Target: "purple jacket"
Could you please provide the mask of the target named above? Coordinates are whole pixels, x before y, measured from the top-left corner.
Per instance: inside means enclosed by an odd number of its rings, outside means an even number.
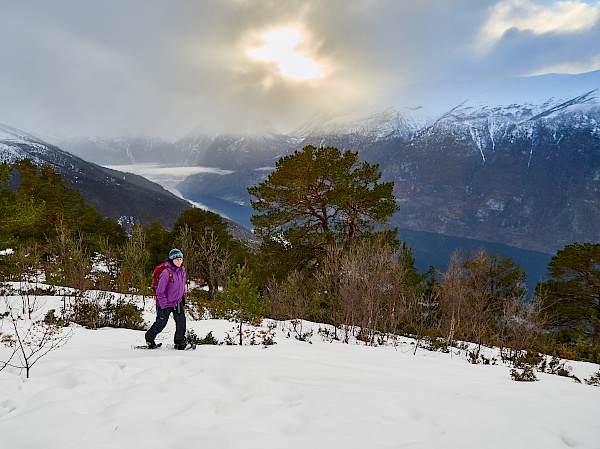
[[[156,295],[158,300],[158,304],[161,308],[176,307],[182,300],[186,292],[186,274],[184,266],[177,267],[168,260],[167,264],[171,271],[171,277],[168,269],[164,269],[160,274],[156,291]]]

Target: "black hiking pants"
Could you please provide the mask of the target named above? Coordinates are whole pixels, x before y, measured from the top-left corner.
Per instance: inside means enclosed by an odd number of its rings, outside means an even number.
[[[186,329],[186,321],[184,307],[184,299],[175,307],[162,308],[156,305],[157,316],[155,322],[146,333],[145,336],[146,341],[150,342],[154,342],[156,337],[165,327],[172,312],[176,327],[174,342],[176,344],[184,342]]]

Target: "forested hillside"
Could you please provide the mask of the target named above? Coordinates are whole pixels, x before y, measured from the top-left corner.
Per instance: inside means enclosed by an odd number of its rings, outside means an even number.
[[[516,364],[540,362],[534,354],[543,353],[596,362],[600,362],[599,308],[600,244],[572,243],[554,255],[549,266],[550,280],[539,284],[528,301],[524,270],[512,260],[482,251],[467,255],[455,251],[444,270],[433,267],[426,273],[418,272],[412,250],[392,231],[382,228],[395,209],[391,183],[382,182],[376,165],[360,162],[353,153],[330,148],[308,147],[280,160],[274,173],[252,190],[256,211],[253,220],[263,244],[254,249],[229,234],[227,224],[217,214],[192,208],[179,215],[171,232],[156,221],[148,226],[135,225],[129,238],[117,223],[98,214],[48,166],[38,168],[26,161],[1,168],[3,187],[0,191],[0,239],[5,250],[0,259],[3,281],[24,281],[42,272],[47,283],[72,287],[78,291],[59,313],[61,322],[72,321],[91,327],[115,324],[114,305],[85,293],[91,290],[106,290],[135,295],[150,295],[150,274],[154,266],[164,260],[172,247],[183,250],[190,286],[186,306],[191,317],[218,316],[240,317],[240,336],[243,322],[268,317],[280,320],[304,319],[333,325],[335,339],[357,338],[369,345],[377,345],[387,335],[411,335],[424,347],[443,350],[466,340],[477,344],[471,354],[472,363],[487,363],[480,349],[488,345],[503,348],[502,356]],[[128,315],[137,313],[135,306],[120,304]],[[7,187],[10,180],[19,179],[16,188]],[[138,320],[123,320],[133,326]]]

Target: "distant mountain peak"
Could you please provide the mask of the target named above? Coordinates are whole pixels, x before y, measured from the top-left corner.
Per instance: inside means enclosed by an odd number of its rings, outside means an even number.
[[[600,166],[600,71],[575,75],[553,74],[477,83],[439,81],[406,87],[378,102],[389,106],[373,111],[321,111],[290,135],[276,133],[270,121],[262,117],[238,116],[224,132],[209,135],[198,128],[189,136],[169,145],[150,141],[116,140],[102,146],[98,143],[79,144],[63,148],[101,164],[109,157],[139,163],[212,167],[226,170],[227,174],[199,173],[184,180],[186,197],[211,206],[215,212],[244,221],[252,214],[247,188],[265,178],[280,158],[307,145],[333,146],[341,150],[357,151],[362,160],[379,164],[384,181],[393,181],[401,209],[390,221],[390,226],[502,243],[550,253],[573,241],[599,241],[597,194]],[[0,132],[14,137],[21,135],[10,128],[1,128]],[[0,139],[0,154],[4,145]]]
[[[225,129],[221,134],[226,135],[252,135],[279,134],[275,129],[271,121],[266,117],[262,116],[254,117],[243,115],[239,115],[227,125]]]
[[[44,141],[37,137],[32,134],[23,131],[9,126],[8,125],[0,124],[0,141],[4,140],[7,141],[21,140],[26,141],[40,143],[45,143]]]

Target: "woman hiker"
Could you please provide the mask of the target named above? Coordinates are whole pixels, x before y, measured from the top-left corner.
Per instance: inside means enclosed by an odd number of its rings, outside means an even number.
[[[168,321],[171,312],[176,324],[176,329],[174,337],[175,348],[182,350],[186,347],[185,337],[186,327],[186,321],[184,308],[186,288],[186,273],[183,263],[183,253],[177,248],[171,250],[165,263],[160,265],[165,266],[159,274],[156,289],[156,310],[157,316],[155,322],[145,334],[145,339],[149,349],[156,348],[155,338],[165,327]]]

